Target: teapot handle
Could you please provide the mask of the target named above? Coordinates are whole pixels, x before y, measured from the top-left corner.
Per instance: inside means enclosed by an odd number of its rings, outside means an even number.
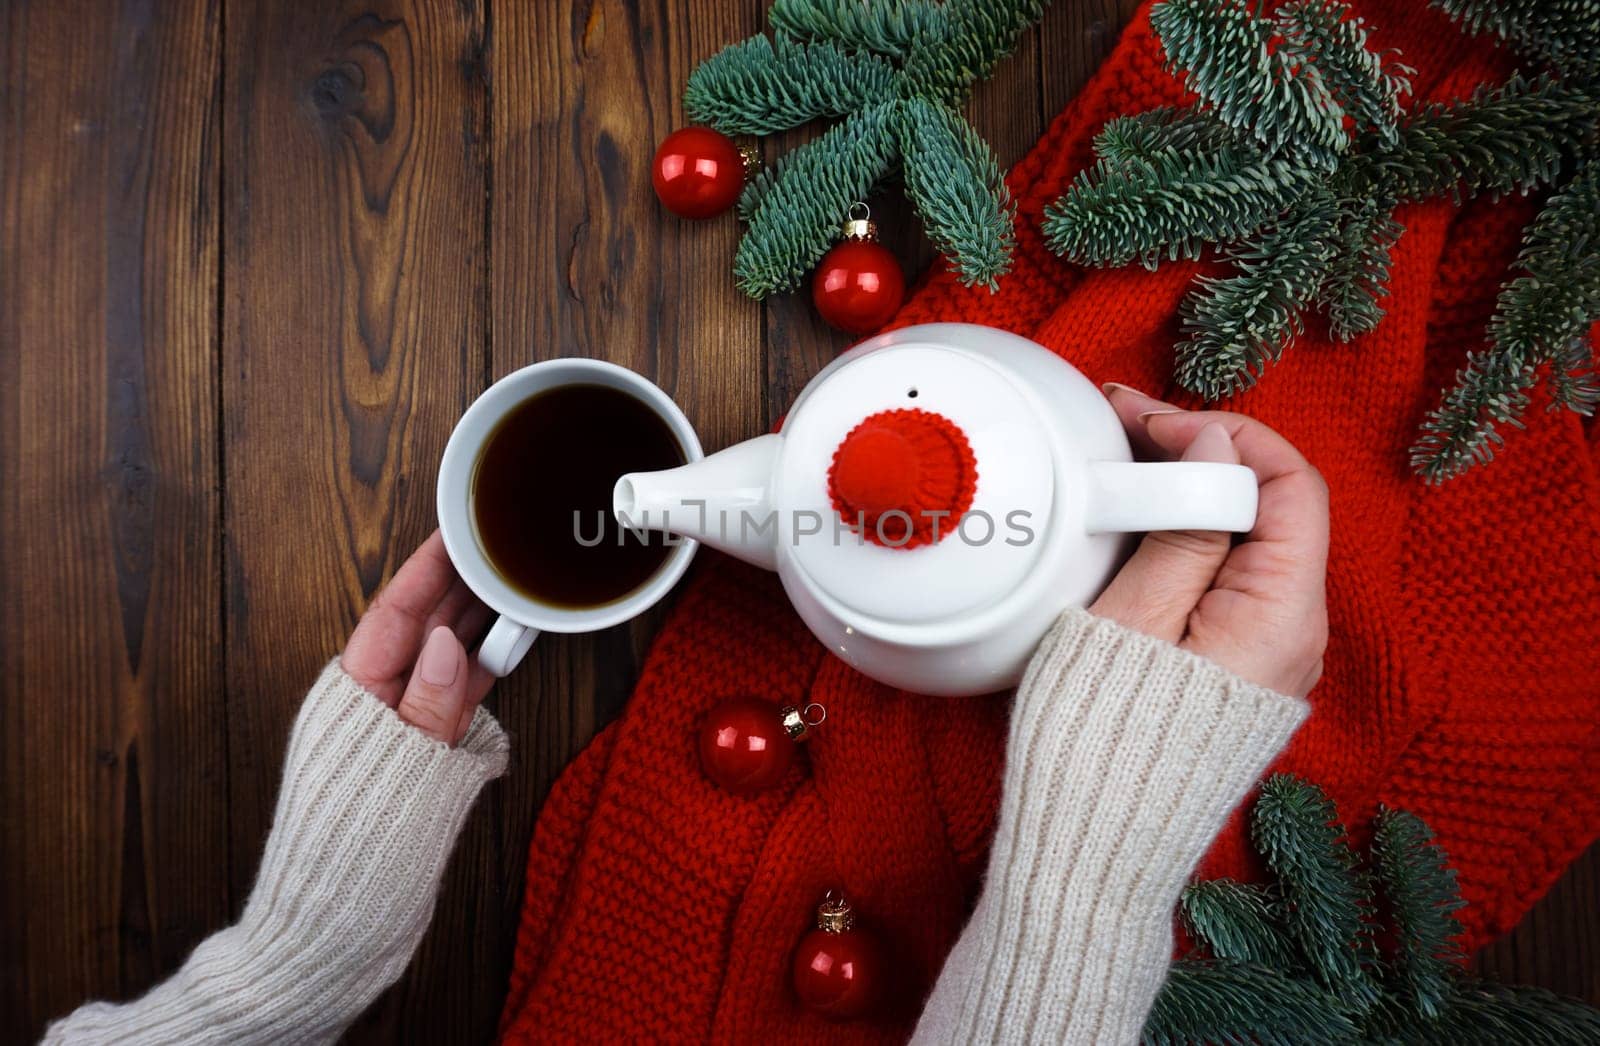
[[[1088,501],[1084,520],[1088,532],[1135,532],[1165,530],[1249,531],[1255,524],[1259,490],[1255,472],[1243,465],[1201,462],[1098,462],[1087,464]]]

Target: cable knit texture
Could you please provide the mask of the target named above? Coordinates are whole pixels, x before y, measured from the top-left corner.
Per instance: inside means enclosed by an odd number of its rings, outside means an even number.
[[[999,801],[1006,706],[1001,700],[929,700],[879,687],[834,661],[797,620],[773,578],[707,554],[655,644],[628,710],[570,768],[543,807],[530,852],[525,907],[503,1026],[508,1039],[547,1042],[631,1034],[636,1040],[895,1042],[907,1037],[976,896]],[[1494,463],[1436,490],[1412,477],[1405,458],[1419,422],[1483,335],[1532,206],[1522,198],[1481,199],[1457,209],[1447,199],[1404,208],[1383,325],[1351,346],[1330,343],[1318,322],[1252,392],[1223,404],[1273,425],[1306,453],[1331,484],[1333,539],[1328,580],[1332,639],[1312,715],[1278,763],[1327,787],[1347,823],[1363,824],[1380,801],[1415,811],[1434,827],[1460,873],[1468,947],[1510,927],[1600,829],[1600,486],[1592,434],[1575,415],[1533,409]],[[1092,159],[1091,139],[1109,117],[1186,101],[1148,25],[1148,6],[1136,15],[1104,63],[1006,180],[1019,205],[1016,264],[995,293],[963,287],[945,270],[929,275],[895,323],[966,320],[1013,330],[1061,353],[1096,381],[1117,380],[1197,406],[1171,384],[1176,309],[1198,269],[1192,264],[1087,271],[1049,255],[1038,232],[1042,211]],[[787,961],[826,889],[841,887],[893,950],[899,989],[874,1018],[831,1025],[801,1010],[788,983]],[[692,742],[696,722],[721,699],[749,692],[792,703],[822,701],[830,716],[783,787],[748,801],[721,794],[699,771]],[[1468,96],[1478,83],[1503,81],[1514,62],[1485,39],[1470,39],[1436,9],[1407,0],[1354,0],[1380,48],[1398,48],[1418,71],[1416,103]],[[1242,818],[1232,817],[1202,864],[1202,874],[1256,875]]]
[[[125,1004],[91,1003],[49,1026],[43,1041],[48,1044],[245,1044],[334,1042],[351,1021],[404,971],[430,920],[441,875],[463,821],[483,784],[505,772],[508,749],[506,736],[491,715],[480,708],[456,749],[426,737],[343,672],[335,661],[327,666],[301,708],[290,742],[273,826],[256,883],[238,923],[206,939],[174,975],[139,999]]]
[[[1137,1042],[1148,1009],[1164,980],[1172,951],[1172,913],[1182,887],[1220,826],[1309,712],[1306,703],[1247,683],[1200,657],[1077,610],[1066,613],[1035,656],[1012,708],[999,819],[981,900],[946,963],[916,1029],[918,1044],[1027,1043],[1119,1044]]]

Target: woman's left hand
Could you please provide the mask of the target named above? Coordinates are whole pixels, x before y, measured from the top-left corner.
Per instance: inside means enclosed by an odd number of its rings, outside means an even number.
[[[453,746],[465,735],[474,713],[493,682],[493,676],[466,653],[466,645],[474,641],[488,621],[489,611],[458,577],[448,557],[440,533],[436,530],[407,560],[362,616],[339,659],[344,672],[397,712],[402,720],[428,735]]]

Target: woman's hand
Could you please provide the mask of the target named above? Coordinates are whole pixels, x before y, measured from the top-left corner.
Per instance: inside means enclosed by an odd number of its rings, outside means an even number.
[[[494,678],[466,654],[466,644],[473,642],[488,620],[489,612],[457,576],[447,556],[441,535],[436,530],[401,567],[361,618],[339,659],[344,672],[397,711],[401,719],[436,739],[455,746],[464,735]]]
[[[1105,388],[1140,457],[1240,463],[1255,471],[1261,487],[1256,525],[1238,546],[1228,534],[1212,532],[1155,532],[1148,535],[1089,611],[1199,654],[1247,680],[1285,694],[1304,697],[1320,677],[1328,630],[1325,583],[1329,528],[1328,493],[1320,474],[1282,436],[1254,419],[1227,412],[1186,412],[1125,386],[1111,384]]]

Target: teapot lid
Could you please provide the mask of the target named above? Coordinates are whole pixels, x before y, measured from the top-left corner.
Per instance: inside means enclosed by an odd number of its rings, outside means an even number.
[[[1020,587],[1040,556],[1056,491],[1051,439],[1031,395],[985,359],[953,346],[911,342],[875,350],[847,362],[809,389],[783,427],[784,448],[773,494],[779,510],[778,537],[788,555],[822,594],[866,618],[902,624],[930,623],[989,607]]]

